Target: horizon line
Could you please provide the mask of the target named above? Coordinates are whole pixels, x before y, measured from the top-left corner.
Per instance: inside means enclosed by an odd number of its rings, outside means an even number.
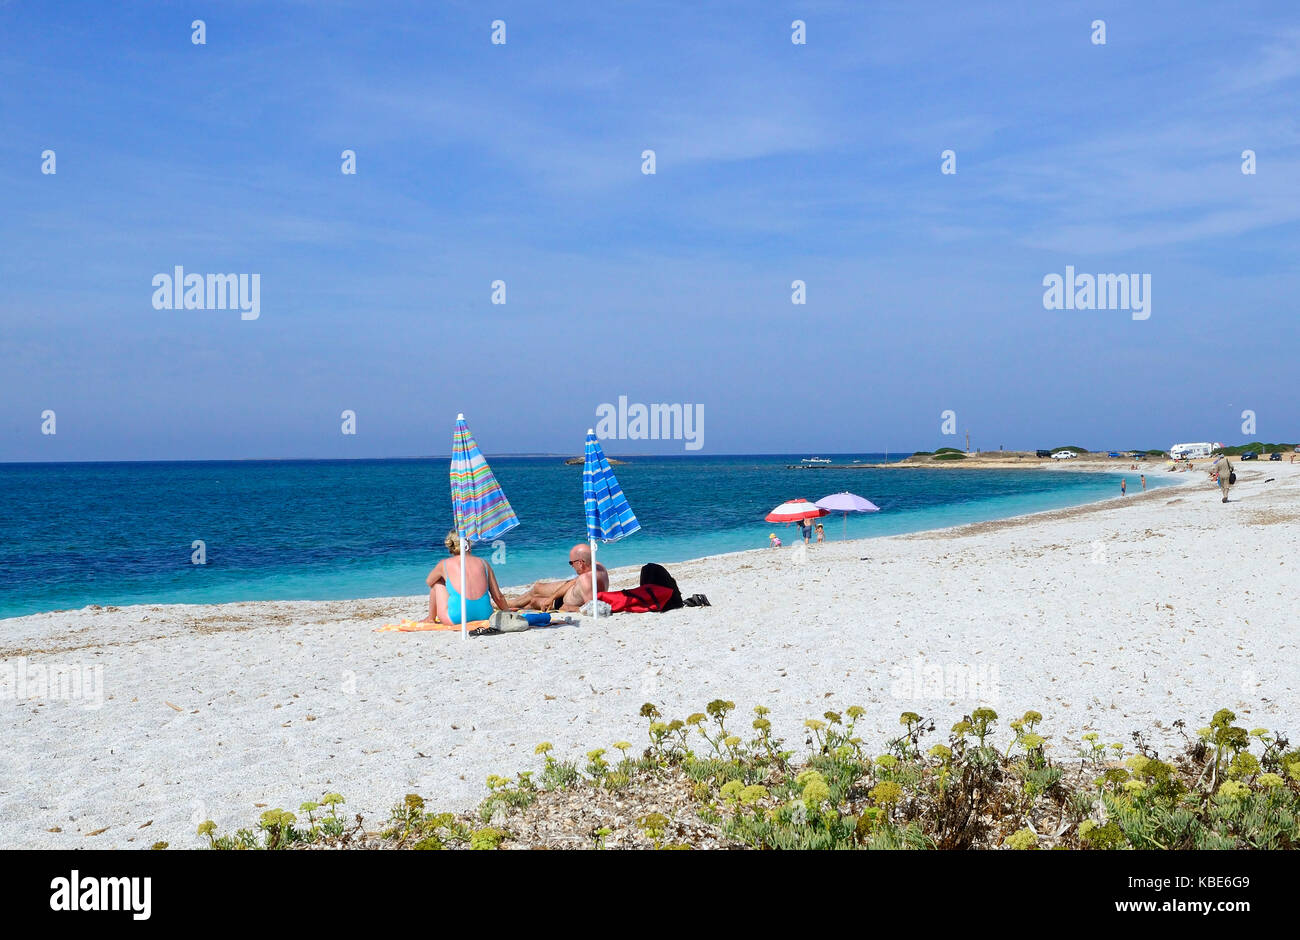
[[[0,465],[80,464],[224,463],[237,462],[290,462],[294,461],[337,462],[400,460],[451,460],[449,454],[354,457],[218,457],[196,458],[118,458],[10,460],[0,458]],[[606,454],[614,459],[741,457],[793,457],[803,452],[762,452],[738,451],[703,454],[698,452],[664,453],[630,453]],[[584,455],[561,452],[498,452],[484,455],[485,459],[508,458],[545,458],[570,459]],[[923,453],[917,449],[904,449],[895,450],[831,451],[819,452],[813,456],[864,456]],[[961,452],[975,454],[1004,453],[1032,453],[1034,449],[1016,449],[992,451],[977,450]],[[1125,448],[1114,450],[1149,451],[1153,448]],[[1109,451],[1089,449],[1087,452],[1098,453]],[[1224,446],[1243,446],[1228,443]],[[1074,447],[1080,445],[1061,445]]]

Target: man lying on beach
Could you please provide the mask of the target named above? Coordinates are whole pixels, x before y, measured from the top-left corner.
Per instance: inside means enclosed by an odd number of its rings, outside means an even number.
[[[591,580],[592,558],[590,547],[585,543],[578,543],[569,552],[569,564],[574,569],[575,577],[565,581],[537,581],[525,594],[506,600],[511,610],[523,609],[576,611],[591,600]],[[599,562],[596,566],[597,574],[597,591],[609,590],[609,580],[606,568]]]

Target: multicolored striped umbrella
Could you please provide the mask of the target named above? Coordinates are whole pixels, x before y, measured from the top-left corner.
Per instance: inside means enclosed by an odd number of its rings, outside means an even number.
[[[593,430],[588,429],[584,453],[583,488],[585,515],[592,556],[592,601],[597,599],[596,541],[612,542],[639,531],[640,526],[606,458]],[[593,602],[593,617],[597,608]]]
[[[453,438],[450,474],[451,494],[456,528],[460,536],[474,543],[492,540],[519,524],[518,520],[486,461],[482,455],[462,414],[457,417]]]
[[[461,612],[462,634],[466,636],[465,559],[465,544],[493,540],[518,525],[519,521],[480,451],[462,414],[458,414],[453,436],[450,476],[451,496],[456,529],[461,539]]]

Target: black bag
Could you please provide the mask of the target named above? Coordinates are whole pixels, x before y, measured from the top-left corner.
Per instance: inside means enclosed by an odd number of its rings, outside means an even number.
[[[1235,471],[1230,471],[1229,478],[1229,485],[1235,485],[1236,481],[1236,475]]]
[[[682,608],[684,604],[679,588],[675,580],[664,567],[658,564],[652,563],[643,566],[640,573],[640,585],[644,586],[648,584],[669,588],[672,592],[671,598],[663,605],[662,610],[666,611]]]

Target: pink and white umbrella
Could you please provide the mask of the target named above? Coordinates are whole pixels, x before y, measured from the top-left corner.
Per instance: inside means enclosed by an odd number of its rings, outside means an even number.
[[[817,501],[815,505],[828,511],[841,511],[844,515],[844,533],[847,534],[847,512],[876,512],[880,511],[878,507],[870,501],[851,493],[843,492],[825,497]]]

